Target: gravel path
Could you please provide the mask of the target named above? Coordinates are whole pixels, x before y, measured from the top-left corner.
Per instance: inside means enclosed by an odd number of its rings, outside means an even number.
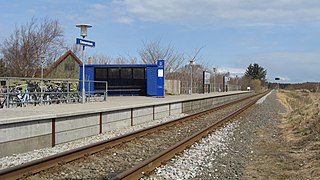
[[[284,113],[285,109],[277,100],[275,91],[273,91],[255,105],[255,108],[238,118],[238,120],[226,125],[226,127],[213,133],[209,136],[198,143],[193,145],[189,150],[171,160],[167,165],[159,167],[148,177],[142,179],[242,179],[244,175],[244,168],[247,162],[251,160],[251,158],[254,153],[253,144],[255,140],[255,133],[258,129],[266,126],[271,123],[277,123],[280,113]]]

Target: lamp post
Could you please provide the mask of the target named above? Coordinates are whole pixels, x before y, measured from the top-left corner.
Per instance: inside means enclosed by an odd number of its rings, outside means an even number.
[[[192,91],[193,81],[193,67],[192,67],[194,63],[194,61],[192,60],[189,61],[190,69],[190,90],[189,94],[192,95]]]
[[[44,61],[45,56],[43,55],[40,56],[41,64],[41,79],[43,79],[43,73],[44,75],[43,71],[43,67]]]
[[[237,87],[236,89],[238,92],[239,88],[239,84],[238,75],[236,75],[236,87]]]
[[[230,72],[227,72],[225,78],[225,92],[228,92],[229,90],[229,86],[230,76]]]
[[[85,101],[85,95],[86,97],[85,88],[85,62],[84,57],[85,45],[83,45],[82,52],[82,61],[83,65],[82,72],[82,103],[86,102]],[[89,24],[78,24],[75,26],[80,28],[80,37],[81,35],[84,39],[87,35],[87,29],[93,27]]]
[[[41,64],[41,89],[40,87],[41,93],[41,97],[40,101],[42,101],[39,103],[43,104],[43,85],[44,87],[43,80],[43,76],[44,72],[43,74],[43,68],[44,60],[45,56],[43,55],[40,56]]]
[[[215,92],[215,85],[216,81],[215,78],[217,70],[217,68],[213,68],[213,74],[214,72],[213,78],[214,82],[213,83],[213,92]]]

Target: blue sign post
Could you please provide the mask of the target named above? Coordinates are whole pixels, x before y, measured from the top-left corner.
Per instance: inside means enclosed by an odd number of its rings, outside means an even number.
[[[157,63],[158,67],[157,78],[157,97],[164,97],[165,94],[163,93],[165,92],[164,85],[165,76],[164,73],[165,61],[163,60],[158,60]]]
[[[86,93],[85,94],[86,89],[85,91],[87,85],[86,84],[85,70],[84,53],[85,47],[87,46],[91,47],[95,47],[95,42],[79,38],[76,38],[76,44],[78,44],[83,46],[82,53],[82,58],[83,62],[82,67],[82,76],[80,76],[80,80],[82,80],[82,84],[80,84],[80,89],[82,89],[82,103],[86,102],[85,101]],[[83,38],[86,36],[87,35],[83,35]]]

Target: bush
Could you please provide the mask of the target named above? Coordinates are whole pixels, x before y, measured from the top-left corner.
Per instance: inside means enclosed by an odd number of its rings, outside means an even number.
[[[261,81],[257,79],[253,79],[255,80],[251,80],[251,86],[253,89],[251,90],[255,90],[253,91],[258,92],[262,90]]]

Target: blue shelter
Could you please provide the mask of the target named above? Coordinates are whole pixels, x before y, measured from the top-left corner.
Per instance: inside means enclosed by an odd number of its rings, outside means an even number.
[[[104,92],[106,88],[106,83],[93,81],[108,81],[108,95],[124,95],[130,95],[153,96],[164,97],[164,60],[158,60],[156,64],[85,64],[85,76],[86,81],[92,81],[85,83],[85,88],[86,92],[90,90],[90,92]],[[80,65],[80,82],[83,78],[82,71],[82,65]],[[80,90],[82,90],[82,83],[80,83]]]

